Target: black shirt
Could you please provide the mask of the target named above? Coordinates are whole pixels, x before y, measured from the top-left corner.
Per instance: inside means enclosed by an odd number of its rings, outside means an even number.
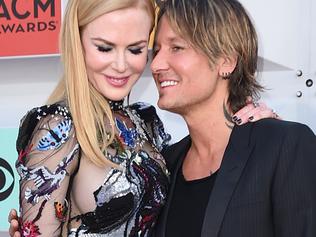
[[[216,172],[210,176],[201,179],[189,181],[186,181],[184,177],[181,168],[178,172],[173,197],[171,201],[167,222],[166,235],[168,237],[197,237],[201,235],[201,230],[204,218],[206,208],[208,203],[209,197],[213,188],[217,173]]]

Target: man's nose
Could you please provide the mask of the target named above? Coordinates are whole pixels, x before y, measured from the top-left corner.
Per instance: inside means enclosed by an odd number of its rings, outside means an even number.
[[[152,60],[151,65],[151,69],[153,74],[157,73],[161,71],[167,70],[168,68],[168,62],[167,58],[165,54],[162,50],[158,50],[160,51],[156,52]]]

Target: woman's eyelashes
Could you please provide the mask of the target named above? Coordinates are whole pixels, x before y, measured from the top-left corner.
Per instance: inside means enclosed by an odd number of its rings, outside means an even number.
[[[129,48],[128,50],[133,54],[137,55],[142,53],[144,48],[145,47],[137,47],[133,48]]]
[[[134,47],[132,48],[128,48],[128,51],[133,54],[136,55],[143,53],[145,47]],[[111,52],[109,51],[113,50],[113,47],[106,46],[96,45],[98,51],[106,53],[107,52]]]
[[[103,52],[108,52],[112,50],[112,48],[111,47],[103,46],[96,45],[98,51]]]

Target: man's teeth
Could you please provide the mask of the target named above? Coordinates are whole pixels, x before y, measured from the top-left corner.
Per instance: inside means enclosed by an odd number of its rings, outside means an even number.
[[[174,81],[164,81],[160,84],[161,86],[162,87],[173,86],[178,84],[178,82]]]

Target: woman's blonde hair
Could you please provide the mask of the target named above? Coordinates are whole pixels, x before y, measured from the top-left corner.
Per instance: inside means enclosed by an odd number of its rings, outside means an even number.
[[[92,86],[88,79],[85,64],[84,53],[80,35],[85,26],[102,15],[113,11],[127,8],[136,7],[146,10],[151,18],[153,26],[155,15],[154,4],[152,0],[69,0],[67,5],[60,36],[60,44],[61,58],[63,65],[63,75],[58,85],[48,99],[48,104],[65,101],[70,110],[74,124],[77,138],[83,152],[90,161],[99,166],[108,165],[117,166],[110,161],[104,158],[107,146],[114,140],[114,124],[112,112],[107,100]],[[106,127],[106,122],[110,124],[111,128]]]

